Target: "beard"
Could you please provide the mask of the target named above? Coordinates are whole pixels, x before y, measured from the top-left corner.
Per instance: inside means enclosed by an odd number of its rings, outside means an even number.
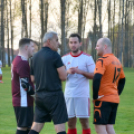
[[[78,47],[76,50],[72,50],[73,53],[77,53],[79,51]]]

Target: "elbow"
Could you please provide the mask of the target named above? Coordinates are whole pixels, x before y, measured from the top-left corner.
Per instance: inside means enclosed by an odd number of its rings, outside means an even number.
[[[92,73],[92,75],[91,73],[89,77],[87,78],[92,79],[94,78],[94,73]]]
[[[66,81],[67,77],[67,74],[63,74],[65,75],[59,76],[59,77],[61,81]]]
[[[66,81],[66,79],[62,79],[62,81]]]

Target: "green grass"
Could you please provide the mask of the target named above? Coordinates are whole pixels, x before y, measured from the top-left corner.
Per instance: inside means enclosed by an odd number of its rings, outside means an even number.
[[[125,88],[120,98],[120,102],[117,115],[116,122],[115,126],[114,126],[116,133],[117,134],[134,134],[134,93],[134,69],[130,68],[124,68],[126,79],[126,83]],[[3,72],[3,79],[4,83],[2,84],[0,84],[0,134],[15,134],[16,128],[16,122],[12,105],[11,86],[11,79],[10,68],[2,68]],[[52,134],[56,133],[53,126],[53,123],[46,123],[43,129],[40,134]],[[92,98],[91,100],[91,110],[90,125],[92,133],[92,134],[96,134],[95,133],[94,125],[92,124],[93,120],[93,111]],[[78,120],[77,127],[78,134],[81,134],[81,126]],[[63,85],[64,87],[64,84]]]

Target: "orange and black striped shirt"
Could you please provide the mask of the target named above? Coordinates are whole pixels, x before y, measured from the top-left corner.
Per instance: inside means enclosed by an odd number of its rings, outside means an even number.
[[[96,67],[94,72],[95,74],[97,73],[102,74],[102,76],[99,89],[98,94],[99,96],[103,95],[105,96],[101,98],[98,100],[103,101],[115,103],[119,103],[120,99],[119,101],[118,88],[117,90],[119,80],[123,78],[125,78],[125,77],[122,65],[118,59],[111,53],[110,54],[106,54],[102,57],[98,59],[96,63]]]

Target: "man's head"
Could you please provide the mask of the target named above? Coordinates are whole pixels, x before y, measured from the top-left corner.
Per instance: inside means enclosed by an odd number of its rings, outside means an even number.
[[[31,39],[27,38],[22,38],[21,40],[20,38],[19,45],[19,50],[21,53],[25,53],[28,57],[28,58],[32,56],[33,56],[35,47],[34,48],[34,43]]]
[[[74,53],[77,53],[79,51],[80,47],[82,44],[80,35],[76,33],[74,33],[70,35],[69,38],[69,46],[70,50]]]
[[[48,46],[50,48],[54,51],[57,51],[59,46],[58,36],[57,33],[52,31],[53,32],[47,32],[44,36],[43,40],[44,46]]]
[[[98,56],[102,56],[107,53],[112,53],[112,44],[109,38],[100,38],[97,42],[95,50],[96,49],[97,50],[97,54]]]

